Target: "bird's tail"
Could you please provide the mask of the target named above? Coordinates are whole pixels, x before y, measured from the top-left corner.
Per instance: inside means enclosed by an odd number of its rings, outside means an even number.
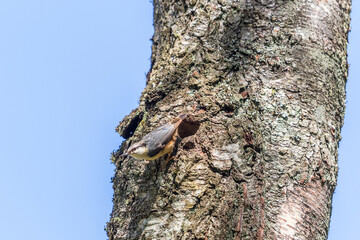
[[[176,128],[180,125],[183,120],[187,117],[187,116],[188,115],[183,113],[179,115],[170,122],[175,125],[176,125]]]
[[[177,116],[177,118],[181,119],[179,120],[184,120],[187,116],[187,114],[183,113]]]

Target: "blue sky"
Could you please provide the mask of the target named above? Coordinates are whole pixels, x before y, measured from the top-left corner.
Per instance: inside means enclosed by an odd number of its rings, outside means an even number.
[[[114,168],[109,160],[111,152],[119,146],[122,140],[114,129],[120,120],[136,106],[141,92],[145,85],[145,74],[149,69],[153,29],[152,22],[152,5],[149,0],[142,1],[92,0],[13,0],[0,2],[0,202],[0,239],[13,240],[23,239],[34,240],[61,240],[84,239],[91,240],[106,239],[104,228],[112,208],[112,185],[110,181]],[[359,82],[355,80],[360,73],[359,48],[356,43],[360,43],[360,1],[353,1],[352,26],[349,50],[350,72],[347,88],[347,112],[342,133],[343,139],[340,145],[339,158],[340,171],[338,187],[334,196],[333,213],[329,239],[352,239],[359,235],[358,218],[360,214],[359,203],[360,165],[357,151],[360,133],[358,108],[360,103]]]
[[[36,240],[55,240],[82,239],[93,240],[106,239],[104,228],[112,208],[112,186],[110,182],[114,168],[109,159],[112,151],[118,148],[122,140],[114,130],[119,121],[137,105],[140,94],[145,85],[145,75],[150,65],[151,44],[150,39],[153,33],[152,20],[152,5],[148,0],[139,5],[137,1],[53,0],[12,0],[0,2],[0,107],[1,111],[0,126],[0,239],[13,240],[23,239]]]
[[[338,184],[333,197],[333,208],[329,236],[328,240],[351,240],[358,239],[360,235],[359,219],[360,213],[360,206],[359,202],[360,196],[360,159],[358,151],[359,147],[360,125],[360,95],[358,92],[360,89],[360,81],[359,83],[360,70],[360,1],[352,1],[351,26],[351,31],[349,35],[348,60],[350,65],[349,76],[346,89],[347,91],[347,97],[345,121],[342,131],[342,139],[340,143],[339,154],[339,167]]]

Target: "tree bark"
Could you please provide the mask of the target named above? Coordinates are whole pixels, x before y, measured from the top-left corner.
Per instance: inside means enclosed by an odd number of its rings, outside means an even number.
[[[110,240],[123,239],[327,239],[331,210],[331,202],[337,178],[337,152],[345,106],[345,87],[348,69],[346,48],[349,25],[351,0],[153,0],[155,33],[153,39],[151,66],[146,87],[141,96],[139,106],[120,123],[117,130],[126,140],[111,158],[115,165],[113,209],[107,231]],[[137,160],[130,157],[123,159],[120,155],[128,146],[156,127],[170,120],[181,112],[192,114],[190,121],[201,124],[199,130],[193,135],[181,140],[174,158],[164,170],[160,166],[165,158],[154,161]]]

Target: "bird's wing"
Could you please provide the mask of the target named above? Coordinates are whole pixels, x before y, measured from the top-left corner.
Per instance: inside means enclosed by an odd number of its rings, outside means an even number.
[[[171,139],[176,129],[176,128],[173,124],[169,123],[167,123],[155,129],[151,132],[144,136],[142,140],[146,142],[146,144],[148,147],[149,151],[148,155],[151,157],[157,155],[166,145]]]

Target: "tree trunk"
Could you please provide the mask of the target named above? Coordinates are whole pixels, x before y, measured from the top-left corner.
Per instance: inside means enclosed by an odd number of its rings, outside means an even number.
[[[126,140],[112,158],[115,165],[113,209],[107,231],[110,240],[123,239],[327,239],[331,210],[331,202],[337,178],[337,152],[345,105],[345,85],[347,77],[347,37],[349,29],[351,0],[154,0],[154,32],[151,65],[147,85],[140,98],[140,105],[120,123],[117,130]],[[165,168],[161,168],[164,158],[154,161],[137,160],[130,157],[123,159],[120,155],[128,146],[156,127],[172,119],[181,112],[191,114],[190,122],[200,123],[200,129],[193,135],[182,139],[175,154],[175,158]]]

